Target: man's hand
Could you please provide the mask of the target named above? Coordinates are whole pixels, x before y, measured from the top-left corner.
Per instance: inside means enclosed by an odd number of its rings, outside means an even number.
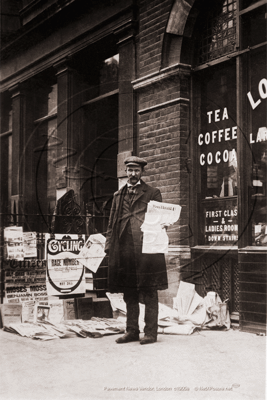
[[[163,230],[165,228],[167,231],[167,228],[172,224],[166,223],[168,224],[160,224]]]

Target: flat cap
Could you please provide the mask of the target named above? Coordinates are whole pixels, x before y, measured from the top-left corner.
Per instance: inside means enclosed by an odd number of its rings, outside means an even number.
[[[145,167],[143,166],[147,165],[147,161],[145,159],[137,157],[138,156],[129,156],[131,157],[127,157],[124,161],[124,162],[126,165],[127,166],[131,165],[140,166]]]

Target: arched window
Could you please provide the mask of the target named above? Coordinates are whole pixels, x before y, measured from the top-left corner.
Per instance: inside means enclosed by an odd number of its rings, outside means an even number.
[[[216,3],[215,7],[211,7],[209,12],[206,13],[201,21],[201,35],[199,35],[197,46],[197,65],[200,65],[204,63],[235,51],[236,41],[236,6],[237,8],[236,0],[223,0]]]

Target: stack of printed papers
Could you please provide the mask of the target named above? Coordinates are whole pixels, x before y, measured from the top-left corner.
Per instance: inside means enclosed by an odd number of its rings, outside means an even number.
[[[33,339],[46,340],[65,338],[76,336],[84,338],[89,337],[98,338],[107,335],[124,333],[126,326],[126,318],[121,319],[103,318],[92,317],[92,320],[83,320],[79,319],[75,320],[66,320],[57,324],[50,323],[49,321],[32,323],[11,323],[3,327],[5,331],[18,334],[21,336]]]
[[[178,289],[177,296],[173,300],[173,307],[177,312],[177,318],[180,323],[190,323],[194,325],[199,327],[203,325],[206,320],[206,308],[204,303],[204,299],[195,291],[195,285],[193,284],[182,281],[181,280]]]

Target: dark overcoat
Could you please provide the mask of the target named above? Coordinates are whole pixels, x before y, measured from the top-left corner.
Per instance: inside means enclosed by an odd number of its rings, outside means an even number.
[[[125,276],[124,265],[120,265],[121,258],[120,255],[125,249],[120,239],[123,231],[127,228],[127,224],[130,224],[133,241],[134,255],[133,259],[135,264],[137,289],[145,290],[151,288],[158,290],[162,290],[167,289],[168,285],[166,266],[164,254],[142,254],[142,236],[141,226],[144,221],[147,205],[152,200],[163,201],[159,189],[151,187],[141,180],[141,184],[137,186],[136,192],[133,199],[127,215],[122,219],[122,206],[124,198],[127,193],[127,184],[118,191],[114,193],[107,232],[105,250],[108,251],[109,257],[108,290],[113,293],[120,293],[125,291],[128,287],[132,286],[130,280],[132,276]]]

